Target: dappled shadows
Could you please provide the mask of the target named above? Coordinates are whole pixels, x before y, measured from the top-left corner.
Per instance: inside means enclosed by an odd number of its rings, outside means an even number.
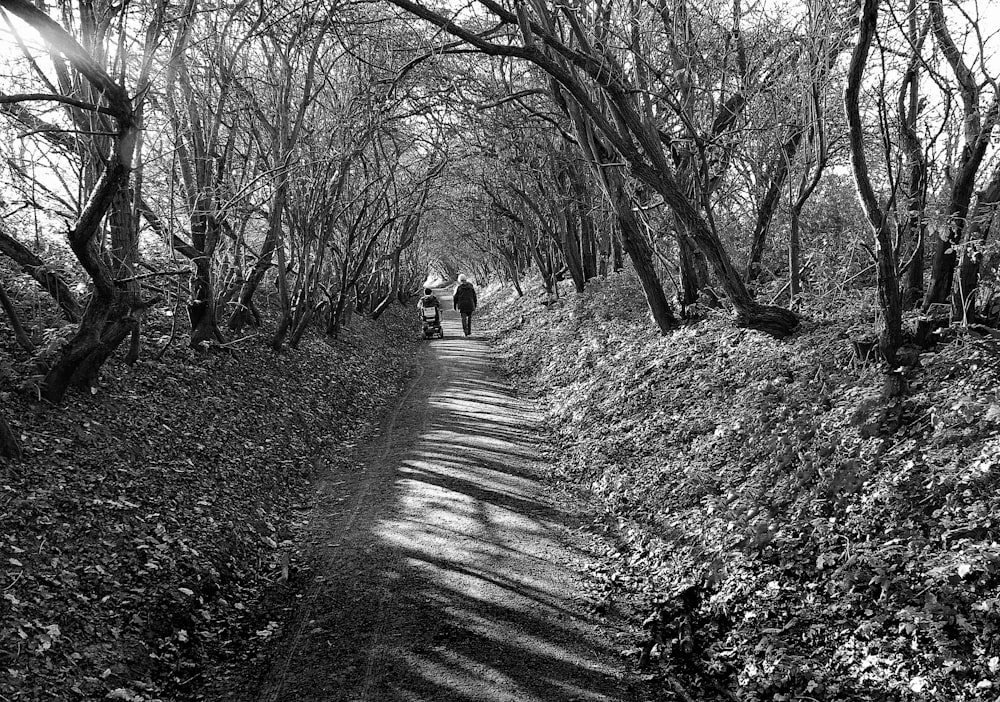
[[[447,340],[434,344],[435,358],[442,364],[441,381],[428,398],[429,411],[419,433],[398,458],[394,492],[395,509],[373,527],[380,546],[389,557],[382,567],[382,582],[393,584],[393,604],[383,609],[378,656],[358,700],[514,701],[601,700],[618,699],[616,676],[607,663],[613,659],[571,599],[572,556],[559,541],[569,516],[540,497],[537,432],[541,419],[490,375],[486,345],[473,339]]]
[[[423,372],[357,470],[330,476],[332,504],[316,536],[319,570],[296,612],[297,624],[286,636],[283,658],[273,663],[259,700],[295,702],[592,702],[624,699],[615,655],[587,612],[574,584],[581,556],[565,543],[579,519],[546,500],[538,477],[544,471],[537,434],[542,419],[528,404],[519,401],[491,371],[488,344],[476,338],[455,337],[461,326],[456,316],[444,315],[446,337],[423,346]]]

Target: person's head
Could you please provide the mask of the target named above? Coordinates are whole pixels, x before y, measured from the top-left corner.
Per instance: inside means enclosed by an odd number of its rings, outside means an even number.
[[[432,293],[432,289],[430,288],[425,288],[424,290],[424,294],[427,295],[431,295]]]
[[[459,274],[458,279],[459,283],[462,283],[467,282],[467,276],[464,274]]]

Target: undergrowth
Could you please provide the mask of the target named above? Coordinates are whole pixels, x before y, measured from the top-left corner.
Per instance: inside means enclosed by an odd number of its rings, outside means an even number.
[[[308,336],[299,348],[275,356],[263,336],[245,341],[232,353],[203,354],[173,345],[160,360],[150,349],[132,370],[115,360],[107,365],[95,392],[74,394],[62,408],[40,402],[29,381],[16,390],[14,367],[7,368],[1,398],[26,453],[23,462],[0,465],[0,555],[4,577],[0,604],[0,700],[149,700],[197,698],[205,671],[247,651],[276,632],[256,611],[264,595],[299,565],[294,535],[307,515],[313,495],[311,480],[327,461],[350,461],[352,446],[374,427],[382,410],[400,390],[414,347],[399,340],[413,336],[410,316],[394,310],[376,323],[359,320],[335,342]]]
[[[959,331],[921,356],[906,399],[888,407],[879,399],[880,369],[854,361],[849,341],[854,329],[872,324],[855,311],[866,305],[815,304],[805,311],[802,327],[790,340],[777,341],[760,333],[734,328],[725,311],[716,311],[663,337],[653,331],[637,283],[624,273],[546,306],[537,295],[494,301],[492,320],[506,369],[544,404],[559,458],[554,477],[598,497],[621,542],[604,575],[609,592],[626,590],[648,598],[647,638],[636,646],[637,663],[697,692],[696,699],[782,700],[995,700],[1000,692],[1000,369],[998,343]]]

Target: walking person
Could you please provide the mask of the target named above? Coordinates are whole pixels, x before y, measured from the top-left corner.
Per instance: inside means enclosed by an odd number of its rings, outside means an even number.
[[[458,276],[458,283],[453,294],[453,307],[460,312],[465,336],[471,335],[471,331],[472,315],[478,304],[478,299],[474,286],[468,280],[466,275],[463,274]]]

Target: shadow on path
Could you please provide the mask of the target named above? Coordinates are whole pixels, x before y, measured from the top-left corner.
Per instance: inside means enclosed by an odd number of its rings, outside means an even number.
[[[576,598],[581,555],[566,544],[569,531],[579,520],[545,500],[539,479],[545,468],[534,436],[541,418],[508,390],[491,369],[487,343],[462,336],[457,313],[445,314],[445,339],[425,343],[420,374],[354,472],[328,475],[321,486],[321,503],[313,518],[313,552],[319,564],[315,576],[302,595],[255,696],[260,701],[441,702],[551,702],[624,700],[620,663],[607,642],[607,624],[590,617]]]

